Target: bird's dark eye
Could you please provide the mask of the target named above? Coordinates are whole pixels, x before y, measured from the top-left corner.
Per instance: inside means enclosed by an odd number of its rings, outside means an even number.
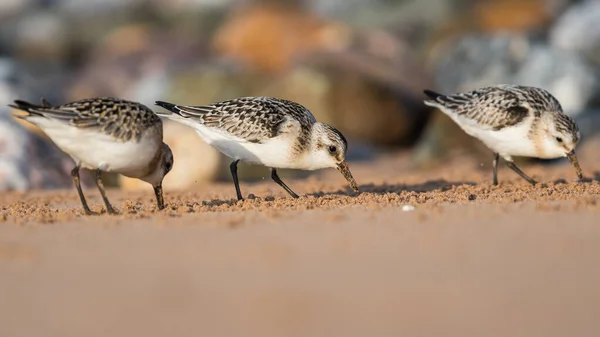
[[[562,141],[564,140],[560,137],[556,137],[556,141],[560,143],[564,142]]]
[[[336,146],[329,146],[329,152],[331,153],[335,153],[337,150]]]
[[[173,163],[171,162],[167,162],[166,165],[166,172],[168,172],[172,169]]]

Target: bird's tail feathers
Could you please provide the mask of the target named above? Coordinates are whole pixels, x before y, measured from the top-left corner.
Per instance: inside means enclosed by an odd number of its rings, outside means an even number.
[[[441,99],[445,96],[431,90],[427,90],[424,90],[424,94],[430,98],[430,100],[425,100],[424,103],[425,105],[433,107],[440,107],[444,105],[437,99]]]
[[[177,113],[178,111],[177,106],[174,104],[162,101],[155,101],[155,105],[159,106],[171,112]],[[170,114],[162,113],[156,113],[159,115],[168,115]]]
[[[440,108],[448,108],[446,109],[454,110],[458,108],[469,101],[470,97],[467,95],[462,94],[450,95],[443,95],[438,93],[431,90],[424,90],[425,95],[427,95],[431,100],[425,100],[424,103],[429,106]]]
[[[42,116],[42,112],[36,110],[45,107],[37,105],[21,100],[15,100],[13,103],[8,105],[10,107],[27,113],[27,115],[19,114],[14,114],[15,118],[25,119],[32,116]],[[42,104],[47,104],[47,101],[42,97]]]
[[[438,93],[431,90],[426,90],[428,89],[424,90],[425,95],[426,95],[431,99],[435,101],[439,98],[445,96],[443,95]]]
[[[174,115],[185,118],[196,117],[202,117],[214,108],[210,106],[185,106],[177,105],[170,103],[162,101],[156,101],[155,104],[171,112],[172,113],[156,113],[160,116],[167,117],[171,117]]]

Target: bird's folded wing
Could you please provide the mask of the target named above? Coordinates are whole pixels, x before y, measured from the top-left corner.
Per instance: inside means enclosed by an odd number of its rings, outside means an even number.
[[[474,123],[482,127],[486,127],[496,130],[500,130],[506,127],[514,126],[524,121],[529,116],[529,109],[522,105],[517,95],[510,92],[495,88],[485,88],[485,90],[479,90],[452,95],[439,95],[433,98],[432,102],[442,107],[452,111],[460,118],[466,121]]]
[[[206,106],[173,106],[168,109],[182,117],[193,119],[207,127],[215,128],[247,141],[258,143],[276,137],[283,131],[281,127],[286,122],[297,122],[302,125],[311,126],[315,119],[305,108],[294,102],[280,100],[253,98],[239,98]]]

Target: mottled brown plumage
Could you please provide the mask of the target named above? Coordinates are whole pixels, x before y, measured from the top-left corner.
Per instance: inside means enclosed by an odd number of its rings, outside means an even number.
[[[10,106],[28,113],[27,115],[14,115],[36,125],[45,132],[56,145],[73,158],[75,166],[71,173],[85,213],[92,214],[80,185],[79,172],[80,168],[88,169],[96,171],[96,182],[109,213],[116,213],[105,194],[101,178],[101,171],[118,173],[133,178],[138,178],[153,185],[159,209],[165,208],[162,190],[162,181],[173,165],[173,156],[169,147],[162,142],[163,138],[162,121],[154,112],[142,104],[115,98],[104,97],[85,99],[57,106],[53,106],[43,98],[40,106],[18,99]]]
[[[308,134],[311,126],[317,121],[308,109],[297,103],[286,100],[267,97],[242,97],[205,106],[181,106],[159,101],[156,104],[170,111],[178,113],[183,117],[189,117],[206,126],[221,129],[233,135],[251,142],[256,142],[275,137],[280,133],[282,124],[291,118],[299,122],[303,133]]]
[[[299,197],[278,178],[276,168],[286,168],[312,170],[329,167],[336,167],[347,179],[354,190],[359,190],[345,162],[347,147],[347,141],[339,131],[331,126],[316,121],[310,110],[295,102],[271,97],[243,97],[203,106],[188,106],[159,101],[155,103],[171,112],[163,113],[159,112],[158,115],[194,128],[203,140],[232,159],[231,170],[238,199],[242,199],[237,177],[237,163],[241,161],[253,164],[264,165],[272,169],[272,178],[294,197]]]
[[[499,155],[503,157],[510,167],[529,182],[535,185],[535,181],[526,175],[514,164],[512,156],[524,156],[551,159],[549,158],[568,157],[576,169],[578,177],[582,179],[582,174],[576,159],[574,149],[580,139],[580,134],[577,126],[572,118],[564,113],[558,100],[546,90],[540,88],[515,85],[496,85],[467,92],[448,95],[442,95],[426,89],[425,94],[432,100],[426,100],[424,104],[438,108],[452,119],[468,134],[479,139],[494,151],[494,183],[497,184],[497,167]]]
[[[96,128],[120,141],[128,141],[132,140],[139,141],[143,132],[151,127],[156,126],[162,131],[162,121],[152,110],[142,104],[117,98],[105,97],[100,98],[93,98],[80,100],[57,106],[49,106],[48,102],[44,100],[41,107],[24,101],[17,100],[12,107],[34,114],[45,116],[53,119],[62,121],[78,128]]]

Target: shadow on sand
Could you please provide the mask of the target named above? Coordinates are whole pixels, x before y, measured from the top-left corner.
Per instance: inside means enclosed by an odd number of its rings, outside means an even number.
[[[320,192],[309,194],[308,195],[316,197],[321,197],[329,195],[355,196],[361,193],[369,193],[380,194],[394,193],[399,194],[403,192],[428,192],[436,190],[446,191],[455,186],[467,185],[472,186],[477,185],[473,182],[462,181],[460,182],[452,182],[441,179],[437,180],[433,180],[418,184],[367,184],[359,185],[359,193],[354,192],[349,186],[341,190],[330,192]]]
[[[306,194],[306,196],[311,196],[317,198],[328,196],[356,196],[362,193],[371,193],[383,195],[389,193],[394,193],[399,194],[403,192],[428,192],[436,190],[446,191],[455,186],[467,185],[472,186],[477,185],[473,182],[451,182],[444,180],[433,180],[418,184],[364,184],[359,186],[360,192],[356,193],[349,187],[339,190],[331,192],[319,192]],[[236,199],[221,200],[217,199],[205,201],[200,202],[204,206],[212,207],[227,206],[234,206],[240,202]],[[257,197],[251,194],[245,199],[249,200],[274,201],[275,197],[271,196],[261,197]],[[290,198],[288,195],[286,198]]]
[[[589,183],[597,181],[600,181],[600,171],[597,171],[593,173],[591,177],[584,177],[583,179],[579,180],[578,181],[578,182],[583,183]],[[560,184],[567,184],[573,181],[570,181],[564,178],[560,178],[553,181],[553,184],[557,185]]]

